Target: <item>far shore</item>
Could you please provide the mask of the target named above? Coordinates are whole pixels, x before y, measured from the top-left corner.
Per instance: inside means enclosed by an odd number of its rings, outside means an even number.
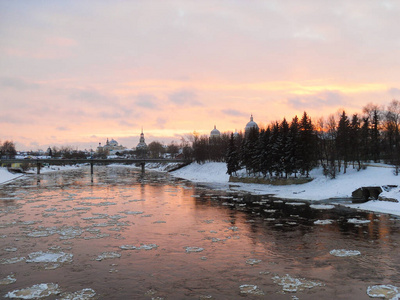
[[[208,162],[203,164],[193,163],[180,169],[170,173],[172,176],[198,183],[207,183],[222,189],[229,191],[240,191],[258,195],[272,195],[279,198],[295,200],[306,200],[312,202],[316,202],[329,199],[350,198],[353,191],[360,187],[367,186],[398,186],[389,190],[385,190],[380,194],[381,198],[390,198],[399,202],[392,202],[376,200],[371,200],[365,203],[357,204],[339,204],[349,207],[366,211],[386,213],[400,216],[400,176],[395,176],[391,166],[378,164],[371,164],[364,170],[357,171],[357,170],[349,167],[346,174],[338,174],[336,179],[330,179],[324,176],[321,168],[314,169],[310,174],[312,181],[301,184],[278,185],[235,182],[229,182],[229,176],[226,172],[226,163]],[[7,183],[22,176],[21,174],[13,174],[8,172],[6,168],[0,168],[0,185]],[[64,167],[52,167],[42,170],[42,173],[73,169],[80,166],[68,166]],[[168,165],[153,164],[146,166],[149,170],[164,171],[168,171]]]

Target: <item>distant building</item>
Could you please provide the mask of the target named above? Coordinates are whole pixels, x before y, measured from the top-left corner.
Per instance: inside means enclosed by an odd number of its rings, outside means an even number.
[[[145,157],[147,152],[147,145],[145,141],[143,130],[143,128],[142,127],[142,131],[140,135],[140,139],[138,145],[136,146],[136,150],[137,156],[141,157]]]
[[[256,122],[254,122],[253,117],[253,115],[251,115],[250,120],[246,125],[245,128],[245,135],[248,135],[251,129],[253,129],[253,128],[258,131],[259,129],[259,128]]]
[[[216,130],[216,125],[214,125],[214,129],[210,132],[210,138],[215,138],[220,137],[220,132],[217,128]]]
[[[120,153],[127,149],[127,148],[121,145],[119,145],[117,141],[113,139],[112,138],[110,142],[108,139],[108,137],[106,143],[104,146],[101,146],[101,142],[97,148],[97,152],[103,152],[108,151],[109,155],[114,155],[118,152],[120,152]]]

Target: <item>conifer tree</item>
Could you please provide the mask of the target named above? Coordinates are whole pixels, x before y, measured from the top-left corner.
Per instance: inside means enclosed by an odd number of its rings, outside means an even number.
[[[349,159],[350,145],[350,122],[344,110],[343,111],[340,118],[337,131],[336,144],[339,166],[339,173],[340,171],[341,161],[345,162],[344,163],[344,171],[342,172],[346,173],[347,165]]]
[[[309,173],[315,164],[316,142],[316,138],[314,132],[314,128],[311,120],[305,111],[300,122],[299,148],[300,155],[301,159],[300,166],[301,173],[306,175],[306,177],[309,177]]]
[[[226,161],[227,165],[227,172],[230,176],[231,175],[239,170],[239,159],[238,152],[236,148],[235,142],[235,138],[233,134],[231,134],[231,137],[230,137],[228,149]]]

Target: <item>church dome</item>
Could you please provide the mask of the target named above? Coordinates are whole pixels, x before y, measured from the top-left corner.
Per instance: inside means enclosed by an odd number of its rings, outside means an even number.
[[[253,121],[253,115],[251,115],[250,120],[246,125],[245,130],[246,133],[250,131],[251,128],[255,128],[257,131],[259,128],[256,122]]]
[[[218,137],[220,136],[220,132],[217,128],[216,130],[216,126],[214,124],[214,128],[210,133],[210,137]]]

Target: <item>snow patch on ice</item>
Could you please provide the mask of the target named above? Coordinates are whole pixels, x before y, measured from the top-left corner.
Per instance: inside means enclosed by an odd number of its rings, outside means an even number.
[[[101,261],[105,259],[109,259],[120,258],[121,256],[121,254],[116,252],[104,252],[100,254],[96,259],[97,261]]]
[[[365,224],[370,223],[370,220],[362,220],[354,218],[350,218],[352,219],[348,219],[347,222],[353,224]]]
[[[65,293],[61,294],[59,300],[84,300],[89,299],[95,297],[96,293],[93,289],[89,288],[87,288],[71,293]]]
[[[49,252],[37,251],[39,252],[35,252],[28,254],[28,258],[26,260],[27,263],[47,263],[51,262],[58,263],[68,263],[72,262],[73,258],[73,254],[61,252],[57,252],[57,253],[53,252]]]
[[[332,209],[336,206],[332,205],[317,204],[313,204],[309,206],[311,207],[310,208],[322,210],[327,210]]]
[[[308,280],[304,278],[298,278],[292,277],[288,274],[287,274],[281,277],[277,275],[273,277],[272,278],[273,281],[279,285],[281,285],[284,292],[293,292],[302,291],[306,289],[310,289],[316,287],[321,287],[326,285],[318,281],[314,281]]]
[[[15,282],[16,282],[15,275],[13,274],[11,274],[2,279],[0,279],[0,285],[6,285],[11,284]]]
[[[325,220],[320,220],[314,221],[314,224],[319,225],[328,225],[333,223],[333,220],[327,219]]]
[[[204,248],[198,247],[184,247],[186,251],[186,253],[197,252],[201,252],[205,249]]]
[[[50,283],[42,283],[40,284],[36,284],[30,287],[24,289],[16,290],[13,291],[8,293],[3,297],[7,298],[28,299],[42,298],[47,297],[51,295],[56,295],[60,293],[60,288],[59,290],[58,284]]]
[[[240,289],[240,293],[244,294],[261,295],[265,295],[265,293],[260,289],[259,289],[257,285],[253,285],[245,284],[239,287]]]
[[[361,255],[361,252],[357,250],[353,250],[339,249],[333,249],[335,250],[331,250],[330,253],[331,255],[339,257],[345,257],[356,256]]]
[[[395,300],[400,298],[400,295],[398,287],[391,285],[377,285],[373,286],[369,286],[367,289],[367,295],[372,298],[378,298],[391,299]]]

